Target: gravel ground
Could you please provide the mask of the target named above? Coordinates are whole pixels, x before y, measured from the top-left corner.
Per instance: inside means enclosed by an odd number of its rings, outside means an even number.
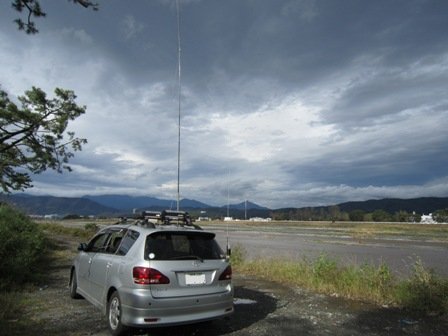
[[[345,335],[357,336],[376,335],[448,335],[448,317],[418,317],[396,309],[384,308],[338,298],[315,294],[299,288],[293,288],[273,282],[234,274],[235,292],[235,312],[229,319],[178,327],[150,329],[150,332],[136,331],[138,335],[189,335],[194,336],[241,335]],[[45,283],[28,291],[26,295],[23,310],[17,318],[11,319],[4,330],[0,330],[0,335],[61,335],[72,336],[85,335],[104,336],[109,335],[104,318],[97,309],[84,300],[74,300],[69,297],[68,286],[69,267],[75,252],[76,242],[67,242],[61,239],[58,243],[58,256],[49,263]]]

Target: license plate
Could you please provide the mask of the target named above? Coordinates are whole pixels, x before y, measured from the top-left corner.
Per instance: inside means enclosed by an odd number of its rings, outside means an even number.
[[[206,284],[206,278],[204,273],[186,273],[185,276],[185,281],[186,285],[197,285]]]

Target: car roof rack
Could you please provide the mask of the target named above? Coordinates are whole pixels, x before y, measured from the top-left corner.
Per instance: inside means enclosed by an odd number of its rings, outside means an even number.
[[[188,212],[182,211],[166,210],[160,211],[142,211],[140,215],[136,219],[142,220],[137,224],[147,224],[153,227],[156,225],[170,225],[185,226],[189,226],[193,227],[197,229],[202,229],[199,225],[194,224]]]

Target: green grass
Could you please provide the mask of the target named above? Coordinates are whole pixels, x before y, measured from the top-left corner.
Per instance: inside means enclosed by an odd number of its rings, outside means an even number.
[[[306,288],[315,292],[382,305],[395,306],[423,313],[448,314],[448,279],[439,277],[423,266],[420,260],[415,263],[414,271],[411,277],[407,279],[398,279],[392,275],[389,266],[383,263],[377,266],[366,264],[359,266],[354,265],[346,266],[341,266],[334,260],[323,254],[314,260],[298,260],[262,259],[244,261],[245,251],[241,246],[235,246],[232,251],[231,260],[237,272],[271,280],[284,284]]]

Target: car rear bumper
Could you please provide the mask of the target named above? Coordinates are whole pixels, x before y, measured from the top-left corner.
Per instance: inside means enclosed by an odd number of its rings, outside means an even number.
[[[227,292],[223,293],[205,295],[201,296],[155,299],[150,295],[141,295],[136,297],[134,292],[129,297],[125,293],[121,293],[122,301],[122,322],[124,325],[142,328],[161,326],[167,326],[200,322],[224,317],[233,313],[233,288],[229,285]]]

